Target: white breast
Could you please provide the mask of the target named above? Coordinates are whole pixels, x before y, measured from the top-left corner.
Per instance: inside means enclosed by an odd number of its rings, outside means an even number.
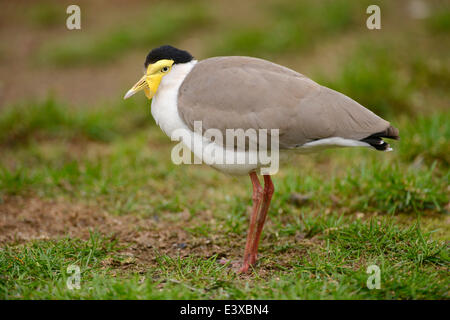
[[[175,64],[167,75],[162,78],[161,82],[156,94],[152,99],[151,110],[152,115],[156,122],[166,134],[170,137],[174,130],[182,128],[189,129],[179,116],[177,105],[178,90],[187,75],[192,69],[197,62],[197,59],[190,62],[181,64]]]

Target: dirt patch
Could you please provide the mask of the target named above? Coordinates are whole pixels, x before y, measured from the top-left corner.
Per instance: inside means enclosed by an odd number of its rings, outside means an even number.
[[[113,238],[126,247],[124,253],[134,258],[138,261],[147,263],[153,261],[155,257],[155,252],[184,256],[196,254],[208,257],[214,254],[221,256],[229,256],[229,247],[220,247],[216,244],[217,236],[196,238],[183,229],[182,224],[186,224],[187,217],[180,212],[180,221],[176,223],[165,221],[155,218],[143,218],[131,215],[123,216],[113,216],[101,209],[81,204],[72,203],[59,200],[45,200],[35,197],[30,198],[14,197],[4,197],[0,207],[0,244],[13,243],[21,243],[33,240],[43,240],[56,239],[68,236],[74,238],[88,239],[90,232],[95,231]],[[239,249],[239,244],[234,245]],[[233,247],[233,241],[229,244]]]
[[[230,262],[230,266],[235,268],[241,260],[246,239],[245,235],[213,232],[207,235],[198,235],[188,232],[185,228],[208,223],[214,224],[214,220],[209,211],[197,213],[194,219],[186,212],[170,213],[171,217],[167,219],[156,217],[145,218],[132,215],[120,216],[114,216],[99,208],[82,204],[69,202],[65,200],[46,200],[35,197],[24,198],[16,196],[6,196],[0,204],[0,245],[15,243],[22,243],[32,240],[44,240],[57,239],[65,237],[88,239],[93,230],[117,240],[125,248],[118,253],[123,259],[108,258],[103,261],[104,266],[122,270],[130,270],[145,272],[150,265],[156,265],[158,253],[176,257],[196,256],[202,259],[207,259],[216,254],[218,263]],[[260,249],[260,261],[264,261],[258,268],[259,276],[263,277],[276,270],[289,267],[295,257],[306,255],[308,250],[321,244],[319,239],[306,239],[300,235],[281,240],[273,238],[270,233],[270,221],[268,221],[269,234],[262,238]],[[286,249],[275,252],[273,247],[284,245]]]
[[[67,236],[71,237],[84,238],[89,237],[89,231],[95,229],[102,233],[118,232],[123,231],[124,222],[122,218],[109,216],[100,210],[77,204],[66,203],[59,201],[45,201],[38,198],[25,199],[20,197],[6,197],[0,207],[0,243],[9,242],[22,242],[37,239],[41,239],[45,240]]]

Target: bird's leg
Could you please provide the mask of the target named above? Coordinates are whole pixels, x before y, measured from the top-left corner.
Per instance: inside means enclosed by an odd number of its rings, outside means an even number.
[[[252,256],[252,252],[251,252],[256,235],[256,225],[258,216],[263,198],[263,189],[259,182],[257,175],[254,171],[249,174],[251,179],[253,187],[253,193],[252,197],[253,203],[252,212],[250,218],[250,223],[248,232],[246,245],[244,255],[244,259],[243,264],[239,271],[239,272],[244,273],[248,271],[251,263],[250,262]]]
[[[258,246],[264,224],[266,219],[272,196],[274,192],[274,186],[272,181],[270,175],[264,175],[264,188],[263,190],[256,175],[253,171],[250,175],[252,180],[253,188],[253,206],[246,246],[244,256],[244,263],[240,270],[240,272],[244,273],[248,271],[250,266],[256,264]]]
[[[267,215],[273,193],[274,193],[274,186],[272,181],[270,175],[264,175],[264,184],[263,199],[260,211],[258,215],[257,222],[256,233],[253,244],[251,249],[250,262],[250,266],[256,263],[258,247],[262,231]]]

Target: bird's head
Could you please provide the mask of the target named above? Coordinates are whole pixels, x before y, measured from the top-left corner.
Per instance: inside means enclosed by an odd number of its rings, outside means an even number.
[[[151,99],[156,93],[163,77],[169,73],[174,65],[178,63],[186,63],[192,61],[193,57],[186,51],[181,50],[168,45],[166,45],[154,49],[147,55],[145,63],[145,73],[143,77],[125,94],[124,99],[129,98],[137,92],[143,90],[148,99]]]

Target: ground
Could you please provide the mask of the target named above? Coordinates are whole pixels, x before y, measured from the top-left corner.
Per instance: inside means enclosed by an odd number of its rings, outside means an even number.
[[[0,133],[0,297],[4,299],[113,298],[194,299],[449,299],[449,214],[450,115],[448,108],[450,79],[448,50],[449,8],[439,1],[429,1],[419,13],[411,9],[411,1],[381,2],[383,29],[369,32],[365,27],[365,3],[341,1],[302,2],[270,1],[262,7],[256,1],[216,3],[203,2],[167,4],[133,1],[125,7],[119,2],[80,2],[84,17],[82,31],[65,30],[65,4],[56,1],[33,6],[23,2],[3,4],[0,34],[5,41],[0,46],[0,73],[9,76],[1,80]],[[251,202],[251,179],[226,176],[203,165],[178,166],[169,161],[173,142],[160,131],[149,114],[149,102],[141,96],[122,102],[121,97],[140,76],[145,55],[151,47],[168,42],[192,52],[198,59],[216,55],[238,54],[264,57],[299,71],[322,84],[345,93],[391,121],[400,131],[401,141],[391,142],[395,151],[387,153],[358,149],[336,149],[313,155],[295,157],[274,177],[275,193],[260,245],[259,262],[248,276],[236,274],[234,264],[242,259]],[[369,289],[367,268],[374,264],[381,270],[380,289]],[[70,264],[81,268],[80,290],[67,288]]]

